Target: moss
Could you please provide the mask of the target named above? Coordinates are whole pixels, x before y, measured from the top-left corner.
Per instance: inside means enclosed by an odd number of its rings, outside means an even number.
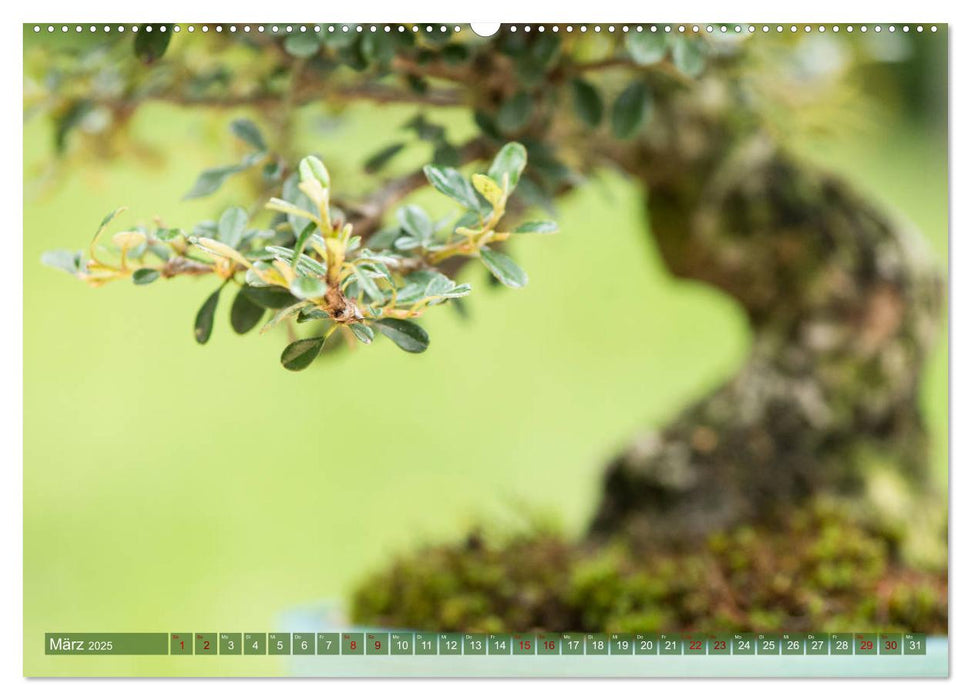
[[[556,533],[541,531],[486,538],[476,534],[463,543],[429,547],[399,560],[362,582],[353,597],[352,616],[356,622],[373,626],[478,632],[546,630],[553,631],[831,631],[902,630],[932,633],[947,630],[947,582],[944,570],[919,570],[897,560],[885,536],[862,526],[837,505],[819,502],[793,512],[773,525],[748,525],[712,535],[706,545],[693,551],[633,550],[622,542],[597,548],[571,543]]]

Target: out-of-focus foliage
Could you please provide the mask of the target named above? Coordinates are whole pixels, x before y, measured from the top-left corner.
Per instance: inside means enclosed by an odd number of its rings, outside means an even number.
[[[273,115],[289,106],[316,103],[335,109],[356,100],[463,106],[472,110],[482,135],[498,140],[528,137],[546,142],[551,160],[526,178],[552,193],[565,168],[580,165],[570,133],[602,127],[602,117],[610,112],[616,138],[628,138],[650,123],[650,111],[640,106],[711,70],[726,72],[752,99],[752,113],[778,122],[780,131],[797,136],[803,129],[846,128],[848,118],[859,119],[859,98],[865,85],[871,96],[877,84],[882,101],[901,102],[897,87],[913,79],[915,65],[943,65],[947,44],[916,33],[804,32],[721,32],[665,31],[663,27],[630,25],[627,32],[584,31],[564,25],[505,26],[494,37],[480,38],[467,28],[433,25],[303,25],[244,31],[242,25],[197,25],[193,34],[173,25],[143,25],[138,32],[103,31],[31,36],[26,58],[25,107],[28,115],[41,111],[53,118],[55,140],[62,153],[74,139],[102,155],[116,155],[123,146],[115,141],[141,102],[151,99],[216,107],[247,105],[264,111],[271,125],[283,126]],[[431,143],[445,165],[456,148],[443,130],[419,122],[413,136]],[[377,148],[371,167],[378,170],[398,153],[398,141]],[[916,93],[946,89],[945,81],[928,81],[924,70]],[[902,107],[919,115],[939,101],[908,100]],[[271,133],[274,147],[285,134]]]

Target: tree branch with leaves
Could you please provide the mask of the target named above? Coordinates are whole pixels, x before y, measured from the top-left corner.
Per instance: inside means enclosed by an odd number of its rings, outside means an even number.
[[[514,235],[556,233],[557,225],[549,220],[527,221],[511,229],[502,226],[506,208],[527,163],[527,152],[520,143],[508,143],[497,154],[486,172],[473,174],[469,181],[455,168],[427,165],[422,171],[429,184],[463,209],[460,215],[437,223],[421,208],[411,204],[396,210],[398,226],[368,239],[368,246],[341,212],[331,207],[331,175],[317,156],[303,157],[293,176],[285,181],[280,197],[271,197],[264,207],[274,215],[268,229],[252,228],[246,210],[237,206],[225,210],[215,224],[198,226],[189,234],[177,228],[137,228],[112,234],[109,252],[99,243],[121,208],[104,217],[87,251],[50,251],[43,260],[96,287],[115,280],[130,279],[136,286],[180,276],[212,275],[221,281],[195,316],[194,335],[204,345],[211,337],[216,309],[224,288],[231,283],[238,287],[231,309],[232,328],[241,335],[257,327],[268,309],[273,315],[261,328],[261,334],[283,322],[322,322],[321,334],[293,341],[283,351],[280,362],[288,370],[304,370],[315,360],[332,334],[341,331],[367,346],[379,331],[406,352],[421,353],[430,345],[426,331],[414,321],[431,308],[469,295],[471,284],[460,284],[442,272],[442,264],[451,259],[478,259],[500,283],[513,288],[525,287],[528,275],[497,246]],[[232,131],[256,148],[264,146],[262,135],[252,121],[234,121]],[[204,172],[188,196],[205,196],[230,170]],[[399,197],[395,190],[382,190],[373,204],[379,208]],[[263,151],[256,151],[243,162],[259,162]]]

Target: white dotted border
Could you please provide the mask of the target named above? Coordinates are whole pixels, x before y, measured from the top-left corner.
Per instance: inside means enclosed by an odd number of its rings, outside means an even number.
[[[530,32],[534,29],[541,33],[548,30],[552,32],[609,33],[622,32],[683,33],[689,30],[694,33],[725,34],[790,33],[831,32],[891,32],[938,32],[938,25],[909,24],[897,25],[784,25],[780,24],[692,25],[612,25],[589,24],[517,25],[508,25],[509,32]],[[343,24],[321,25],[281,25],[220,24],[212,25],[176,25],[171,28],[174,33],[186,32],[217,33],[228,32],[286,34],[311,31],[332,33],[393,32],[405,33],[409,28],[403,25],[351,25]],[[49,25],[33,25],[33,33],[49,33],[90,32],[119,33],[140,31],[139,25]],[[449,25],[412,25],[409,30],[415,33],[435,34],[448,32]],[[451,29],[456,33],[463,31],[462,26],[454,25]],[[168,31],[166,25],[156,25],[160,32]],[[153,32],[153,26],[147,24],[144,31]]]

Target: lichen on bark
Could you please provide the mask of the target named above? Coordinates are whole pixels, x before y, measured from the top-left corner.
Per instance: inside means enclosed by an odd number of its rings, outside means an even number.
[[[644,430],[608,467],[602,499],[590,529],[593,537],[627,536],[679,545],[743,522],[760,522],[822,493],[846,498],[890,528],[918,530],[934,488],[929,477],[927,433],[916,402],[921,370],[937,333],[943,294],[941,276],[918,235],[867,201],[845,182],[791,156],[750,119],[725,83],[710,82],[673,98],[647,139],[622,159],[627,170],[646,184],[650,231],[671,274],[712,285],[735,299],[744,308],[752,330],[752,350],[738,374],[686,409],[661,430]],[[883,512],[871,493],[873,477],[897,484],[896,514]]]

